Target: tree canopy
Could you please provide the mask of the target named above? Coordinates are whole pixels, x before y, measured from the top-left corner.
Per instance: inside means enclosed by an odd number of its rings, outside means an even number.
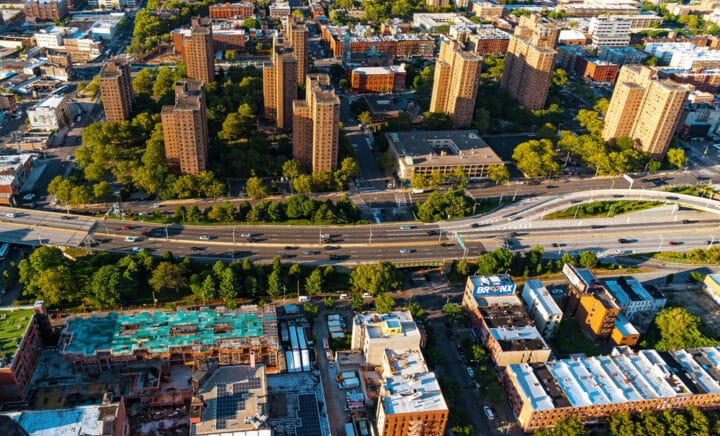
[[[377,295],[387,291],[398,289],[402,282],[402,278],[401,274],[393,264],[389,262],[384,261],[374,264],[363,264],[358,266],[350,275],[350,282],[353,287],[368,292],[373,295]]]

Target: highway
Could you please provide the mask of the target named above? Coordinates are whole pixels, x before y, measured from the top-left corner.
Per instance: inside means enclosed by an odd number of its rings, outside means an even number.
[[[417,223],[394,223],[351,226],[250,226],[197,226],[167,225],[102,219],[33,210],[0,207],[0,240],[31,245],[46,244],[87,247],[91,249],[126,252],[143,248],[158,255],[170,250],[174,254],[211,260],[249,257],[257,261],[268,261],[279,255],[286,261],[313,264],[353,264],[383,260],[407,263],[446,260],[464,257],[475,257],[487,251],[504,246],[514,251],[525,251],[536,245],[542,246],[549,258],[562,256],[565,252],[594,251],[601,256],[611,256],[623,252],[685,251],[694,248],[704,248],[720,240],[720,201],[661,191],[616,189],[575,192],[553,196],[529,198],[484,215],[454,221],[429,224]],[[583,202],[621,199],[651,199],[668,203],[654,209],[607,218],[556,220],[541,220],[545,215],[555,210],[563,210]]]

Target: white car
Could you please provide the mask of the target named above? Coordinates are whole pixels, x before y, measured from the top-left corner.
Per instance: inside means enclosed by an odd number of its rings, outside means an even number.
[[[470,378],[474,378],[475,372],[474,374],[474,370],[470,367],[466,367],[466,371],[468,375]]]
[[[201,235],[199,239],[204,241],[208,241],[212,238],[208,235],[207,235],[203,234],[205,235]]]
[[[485,406],[484,405],[483,410],[488,420],[494,420],[494,418],[495,418],[491,408],[487,406]]]
[[[362,294],[362,298],[372,298],[372,295],[369,293],[366,292]]]
[[[404,225],[400,226],[400,229],[403,230],[410,230],[414,228],[414,226],[408,225]]]
[[[132,248],[133,253],[134,252],[138,252],[142,251],[142,248],[138,246],[136,246]]]
[[[401,249],[400,252],[402,254],[410,254],[415,250],[405,248],[403,249]]]
[[[5,216],[9,218],[14,218],[17,216],[13,213],[6,213]]]
[[[248,238],[252,236],[252,234],[250,233],[244,232],[246,233],[241,233],[240,237]]]

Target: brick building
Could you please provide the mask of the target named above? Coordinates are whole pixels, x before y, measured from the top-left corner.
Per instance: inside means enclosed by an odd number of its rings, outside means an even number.
[[[610,62],[600,60],[583,56],[579,56],[575,62],[575,71],[587,80],[595,82],[614,84],[618,74],[619,66]]]
[[[134,96],[132,86],[132,81],[130,67],[128,60],[124,57],[116,57],[105,63],[100,73],[100,92],[106,119],[109,122],[117,122],[128,121],[132,112]]]
[[[25,3],[25,7],[26,21],[31,23],[48,22],[58,22],[63,20],[68,14],[68,10],[66,0],[32,0]]]
[[[363,67],[353,69],[351,75],[351,87],[354,92],[360,93],[375,92],[380,93],[401,92],[405,87],[405,81],[406,73],[403,65],[398,66],[380,67]]]
[[[254,5],[250,2],[240,2],[236,3],[226,3],[209,5],[209,15],[211,19],[246,19],[254,16]]]
[[[208,149],[208,132],[203,81],[188,78],[185,82],[175,82],[175,105],[162,107],[161,117],[164,140],[166,162],[172,171],[181,174],[197,175],[207,169]]]

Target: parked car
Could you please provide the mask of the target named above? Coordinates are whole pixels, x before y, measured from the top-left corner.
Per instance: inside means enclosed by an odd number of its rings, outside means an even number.
[[[488,420],[494,420],[494,413],[493,413],[491,408],[487,406],[485,406],[484,405],[483,410]]]

